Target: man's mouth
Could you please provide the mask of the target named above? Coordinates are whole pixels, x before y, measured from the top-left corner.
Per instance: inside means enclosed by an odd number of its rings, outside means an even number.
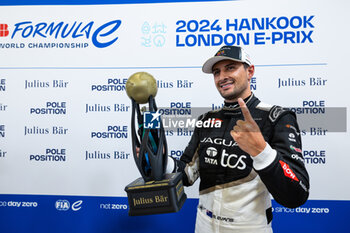
[[[234,81],[231,81],[227,82],[220,84],[220,88],[225,90],[231,87],[234,83]]]

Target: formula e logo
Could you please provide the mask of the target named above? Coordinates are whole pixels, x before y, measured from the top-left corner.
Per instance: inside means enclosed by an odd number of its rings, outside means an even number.
[[[161,114],[157,111],[158,112],[144,112],[144,116],[143,114],[144,120],[144,128],[147,129],[159,129],[160,127],[161,122],[160,117]]]
[[[83,200],[82,202],[82,200],[79,200],[75,202],[72,204],[72,209],[73,211],[77,211],[81,209],[82,205]]]
[[[211,157],[215,157],[217,154],[217,149],[213,147],[208,147],[206,151],[207,155]]]
[[[98,48],[104,48],[110,46],[118,40],[117,32],[122,22],[121,20],[114,20],[101,25],[96,27],[94,21],[87,22],[77,22],[79,21],[71,22],[41,22],[35,23],[31,21],[27,21],[16,23],[14,27],[13,31],[11,35],[11,39],[18,37],[23,38],[21,39],[28,38],[33,39],[38,38],[47,40],[51,38],[56,40],[59,39],[89,39],[91,38],[93,45]],[[6,24],[2,24],[2,32],[3,36],[7,36],[9,32]]]
[[[6,24],[0,24],[0,37],[7,37],[9,34],[8,25]]]
[[[70,205],[69,201],[65,200],[57,200],[55,204],[56,209],[60,211],[66,211],[70,209]]]

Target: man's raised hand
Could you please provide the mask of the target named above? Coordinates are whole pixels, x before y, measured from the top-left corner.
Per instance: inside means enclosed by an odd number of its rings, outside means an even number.
[[[242,98],[239,98],[238,100],[244,119],[245,120],[238,120],[233,128],[230,133],[233,138],[241,149],[246,152],[252,156],[255,156],[259,154],[265,149],[266,143],[257,124],[251,115],[250,112]]]

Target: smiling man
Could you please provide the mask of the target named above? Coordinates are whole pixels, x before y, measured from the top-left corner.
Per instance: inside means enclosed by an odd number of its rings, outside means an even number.
[[[203,73],[213,74],[215,85],[224,100],[224,107],[216,111],[207,112],[200,117],[201,120],[214,119],[222,120],[221,128],[196,128],[191,139],[180,160],[170,160],[168,164],[169,170],[182,172],[184,185],[192,185],[200,176],[199,203],[197,211],[196,228],[196,233],[224,233],[228,232],[251,233],[272,233],[271,223],[272,219],[271,194],[276,201],[282,205],[291,208],[297,207],[306,202],[309,194],[309,178],[302,158],[300,133],[295,114],[278,106],[273,106],[262,103],[250,90],[250,82],[255,70],[246,52],[241,47],[233,46],[224,46],[211,58],[206,61],[202,67]]]

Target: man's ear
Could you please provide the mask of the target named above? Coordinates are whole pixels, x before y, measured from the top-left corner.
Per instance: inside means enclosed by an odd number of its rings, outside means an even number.
[[[250,81],[253,76],[255,72],[255,66],[254,65],[250,65],[252,66],[248,67],[248,77],[249,75],[248,81]]]

